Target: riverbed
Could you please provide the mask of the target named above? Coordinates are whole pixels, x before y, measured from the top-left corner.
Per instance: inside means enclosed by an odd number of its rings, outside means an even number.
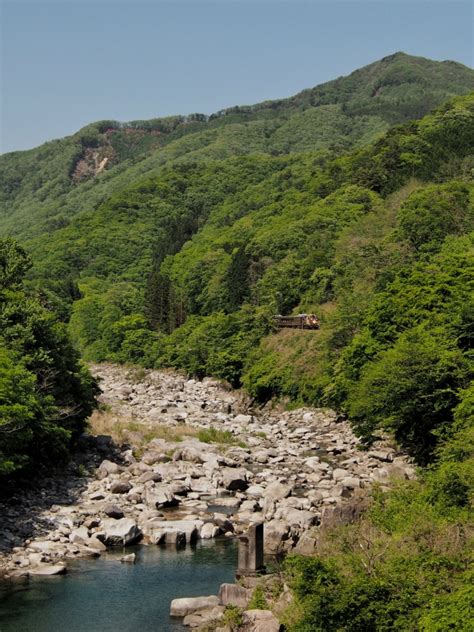
[[[236,540],[217,539],[213,541],[201,541],[195,546],[180,549],[164,546],[145,546],[127,547],[126,553],[136,552],[136,564],[120,563],[122,549],[108,552],[95,560],[77,560],[68,564],[68,574],[63,576],[39,578],[0,584],[0,632],[117,632],[181,632],[185,629],[180,620],[172,620],[169,616],[170,603],[173,598],[217,594],[221,583],[234,581],[237,553]]]

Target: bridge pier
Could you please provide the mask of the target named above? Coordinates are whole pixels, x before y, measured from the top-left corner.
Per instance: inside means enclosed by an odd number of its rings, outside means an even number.
[[[250,526],[246,533],[239,537],[238,562],[238,567],[236,573],[237,580],[242,577],[255,576],[266,573],[264,562],[264,523],[262,522]]]

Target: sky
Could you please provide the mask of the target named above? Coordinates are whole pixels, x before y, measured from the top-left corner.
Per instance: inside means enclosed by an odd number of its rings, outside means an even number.
[[[345,74],[394,52],[401,51],[438,60],[452,59],[473,67],[473,2],[449,0],[345,0],[218,0],[205,2],[201,0],[93,0],[0,0],[1,39],[0,62],[0,152],[31,148],[49,140],[71,134],[90,122],[107,119],[123,121],[197,112],[209,114],[225,107],[284,97]]]

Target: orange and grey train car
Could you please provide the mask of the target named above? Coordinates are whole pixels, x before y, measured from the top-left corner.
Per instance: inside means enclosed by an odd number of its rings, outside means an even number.
[[[285,316],[279,315],[275,316],[276,324],[278,328],[311,329],[320,329],[320,322],[316,315],[312,314],[299,314],[294,316]]]

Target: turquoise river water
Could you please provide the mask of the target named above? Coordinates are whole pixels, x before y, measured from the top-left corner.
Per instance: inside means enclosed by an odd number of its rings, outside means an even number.
[[[26,582],[11,582],[0,584],[0,632],[181,632],[185,630],[180,621],[169,618],[169,604],[173,598],[216,594],[221,583],[234,581],[237,558],[236,542],[232,540],[201,541],[195,546],[178,549],[155,546],[128,547],[125,553],[136,552],[136,564],[119,563],[122,550],[106,554],[96,560],[77,560],[68,564],[68,575],[48,578],[33,578]]]

